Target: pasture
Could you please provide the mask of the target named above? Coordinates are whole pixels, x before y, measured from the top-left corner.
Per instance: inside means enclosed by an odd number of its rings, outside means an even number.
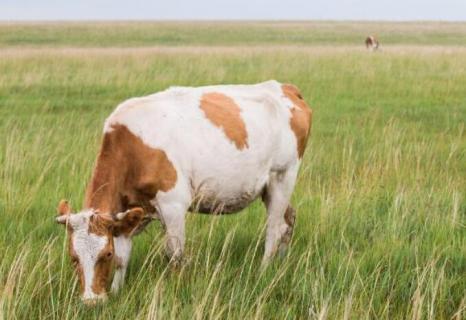
[[[0,319],[168,319],[252,319],[464,319],[466,304],[466,23],[338,23],[334,22],[230,23],[112,23],[56,23],[0,24]],[[186,262],[181,269],[173,273],[164,257],[161,226],[155,221],[136,239],[124,289],[105,304],[91,309],[81,304],[66,248],[64,228],[55,223],[56,206],[61,198],[69,198],[74,209],[80,208],[99,145],[104,120],[121,100],[162,90],[171,85],[195,86],[224,83],[253,83],[273,79],[298,85],[314,112],[311,136],[292,201],[297,211],[297,222],[289,254],[263,271],[259,269],[264,239],[265,208],[259,201],[239,214],[226,216],[190,215],[187,222]],[[381,51],[372,54],[364,49],[364,38],[372,32],[381,40]]]

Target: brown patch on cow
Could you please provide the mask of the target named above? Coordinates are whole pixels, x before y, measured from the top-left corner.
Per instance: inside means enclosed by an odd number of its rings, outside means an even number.
[[[290,123],[291,128],[295,135],[297,140],[297,149],[299,158],[302,158],[306,147],[311,127],[312,121],[312,111],[304,100],[299,90],[296,86],[289,84],[282,84],[282,90],[283,94],[292,102],[294,106],[290,110],[291,114]]]
[[[106,246],[102,250],[99,254],[97,261],[94,267],[94,277],[93,282],[91,287],[94,293],[97,294],[105,293],[106,291],[108,281],[112,267],[114,253],[113,240],[113,236],[110,235],[109,240]]]
[[[167,192],[175,186],[177,179],[176,169],[163,150],[152,148],[146,145],[124,125],[114,124],[111,131],[105,134],[92,179],[87,189],[84,206],[88,208],[93,208],[103,213],[114,213],[121,212],[134,207],[141,207],[151,212],[156,212],[150,203],[158,191]]]
[[[217,127],[222,128],[228,138],[236,145],[237,149],[241,150],[248,147],[247,139],[248,137],[245,124],[242,118],[241,119],[240,109],[233,99],[223,93],[212,92],[203,94],[200,104],[200,107],[204,112],[207,118]]]

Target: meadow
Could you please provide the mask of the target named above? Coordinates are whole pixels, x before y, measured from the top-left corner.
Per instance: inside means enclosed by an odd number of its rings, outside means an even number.
[[[466,307],[466,23],[209,22],[119,23],[0,23],[0,319],[436,319],[465,319]],[[239,214],[226,216],[188,215],[186,261],[179,271],[171,271],[164,256],[162,227],[155,221],[136,239],[124,289],[105,304],[90,309],[79,301],[77,285],[66,250],[65,229],[54,222],[58,201],[65,197],[79,211],[100,143],[103,121],[121,100],[162,90],[172,85],[196,86],[223,83],[254,83],[270,79],[296,84],[314,111],[312,132],[292,201],[297,211],[296,227],[289,253],[262,271],[260,267],[264,238],[265,210],[259,201]],[[381,39],[381,51],[372,53],[365,50],[363,41],[372,32]]]

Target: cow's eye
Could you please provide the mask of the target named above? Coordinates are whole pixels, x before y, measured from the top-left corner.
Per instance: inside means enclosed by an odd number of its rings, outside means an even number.
[[[72,258],[71,256],[71,261],[74,266],[77,266],[79,262],[79,259],[78,258],[73,256]]]

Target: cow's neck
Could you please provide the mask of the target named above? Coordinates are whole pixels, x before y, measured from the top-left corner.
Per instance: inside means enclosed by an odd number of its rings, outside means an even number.
[[[88,187],[84,204],[85,208],[92,208],[104,213],[114,213],[124,211],[130,207],[139,206],[150,212],[154,213],[155,209],[150,202],[159,190],[165,192],[171,190],[175,185],[177,178],[177,172],[164,151],[147,146],[139,137],[134,135],[125,125],[112,125],[111,130],[105,133],[100,151],[91,181]]]
[[[111,134],[105,134],[102,145],[92,177],[87,189],[84,204],[84,208],[91,208],[97,210],[102,213],[114,213],[122,211],[124,209],[122,203],[123,172],[124,168],[121,165],[121,155],[115,147]]]

